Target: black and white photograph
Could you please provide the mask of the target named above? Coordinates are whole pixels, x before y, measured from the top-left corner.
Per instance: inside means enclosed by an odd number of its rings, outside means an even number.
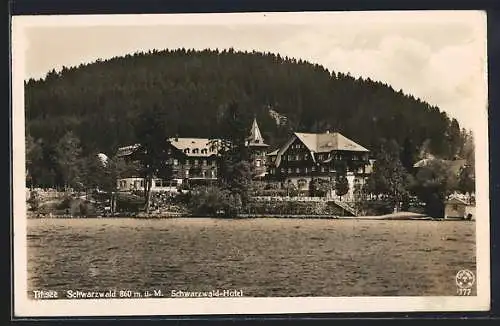
[[[14,235],[14,311],[17,316],[183,315],[347,312],[484,311],[490,308],[488,118],[486,13],[478,11],[374,11],[364,12],[211,13],[197,14],[14,16],[12,20],[12,44]]]

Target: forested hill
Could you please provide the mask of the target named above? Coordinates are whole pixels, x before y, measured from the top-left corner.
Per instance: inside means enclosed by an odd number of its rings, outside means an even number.
[[[80,140],[84,153],[102,152],[112,156],[118,146],[134,143],[136,139],[132,125],[141,110],[155,107],[168,111],[170,129],[180,137],[211,137],[217,135],[217,118],[223,107],[234,100],[257,117],[262,131],[268,142],[275,145],[284,140],[291,130],[309,132],[338,131],[368,148],[375,149],[382,138],[396,140],[402,149],[416,156],[425,142],[433,154],[443,157],[451,157],[458,151],[462,141],[460,128],[456,120],[452,120],[437,108],[382,83],[366,79],[357,79],[339,72],[330,72],[321,66],[268,53],[226,51],[199,51],[179,49],[174,51],[155,51],[130,55],[64,69],[60,72],[51,71],[44,79],[27,81],[25,87],[27,130],[34,139],[42,141],[47,151],[70,129]],[[288,125],[278,127],[269,113],[270,108],[288,118]]]

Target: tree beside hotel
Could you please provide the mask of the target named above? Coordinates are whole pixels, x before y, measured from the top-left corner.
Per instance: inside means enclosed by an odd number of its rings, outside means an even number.
[[[144,180],[144,198],[145,202],[144,207],[145,212],[149,213],[151,198],[151,193],[153,185],[153,178],[159,176],[168,177],[171,173],[171,169],[168,164],[169,154],[168,150],[171,134],[166,123],[169,117],[163,111],[153,106],[153,109],[146,110],[141,114],[136,122],[134,130],[138,140],[139,145],[135,149],[132,154],[132,159],[138,162],[141,167],[141,174]]]
[[[394,207],[400,203],[406,204],[409,199],[409,190],[411,182],[411,177],[404,167],[400,160],[400,151],[398,145],[394,140],[382,142],[374,163],[373,172],[368,179],[368,191],[375,195],[383,195]]]

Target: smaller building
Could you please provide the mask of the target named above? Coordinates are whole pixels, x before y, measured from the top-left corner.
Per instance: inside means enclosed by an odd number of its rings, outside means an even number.
[[[436,162],[444,164],[449,170],[449,171],[458,176],[459,175],[461,170],[466,166],[467,162],[467,161],[463,159],[459,159],[447,160],[435,158],[435,157],[429,154],[427,157],[416,162],[413,166],[413,168],[417,168],[415,169],[426,167]]]
[[[453,197],[445,201],[444,219],[458,219],[475,220],[475,206],[469,204],[465,201],[457,197]]]
[[[118,191],[144,191],[144,179],[140,177],[130,177],[128,178],[124,178],[117,180],[117,187]],[[151,187],[152,192],[162,191],[173,192],[178,192],[178,189],[183,181],[178,179],[168,180],[157,179],[152,179],[152,189]]]

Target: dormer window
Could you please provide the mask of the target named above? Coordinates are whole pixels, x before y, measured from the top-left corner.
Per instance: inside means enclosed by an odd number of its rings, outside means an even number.
[[[207,154],[207,149],[202,149],[201,152],[203,154]]]
[[[193,154],[196,154],[200,151],[196,148],[194,149],[193,150]]]
[[[187,154],[191,153],[190,152],[190,150],[191,149],[188,148],[184,149],[184,153]]]

